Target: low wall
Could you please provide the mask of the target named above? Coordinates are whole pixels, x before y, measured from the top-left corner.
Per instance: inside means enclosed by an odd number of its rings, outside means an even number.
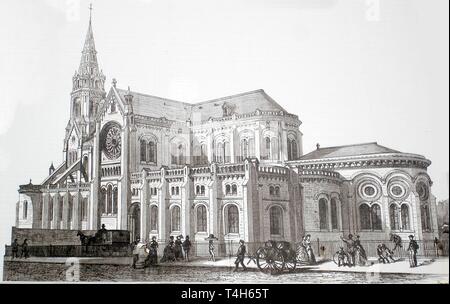
[[[28,245],[71,245],[80,244],[80,240],[77,236],[78,231],[76,230],[45,229],[36,229],[20,228],[12,227],[11,240],[11,245],[15,238],[18,240],[19,244],[21,244],[25,238],[27,241]],[[94,235],[97,231],[88,230],[82,232],[86,235]]]

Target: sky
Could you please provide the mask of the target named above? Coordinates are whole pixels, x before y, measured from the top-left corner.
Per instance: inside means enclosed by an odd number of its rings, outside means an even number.
[[[93,29],[100,66],[107,78],[107,91],[113,78],[117,79],[118,87],[186,102],[197,102],[262,88],[288,111],[299,116],[304,137],[304,153],[314,150],[317,142],[323,147],[378,141],[382,145],[405,152],[422,154],[433,162],[428,170],[433,182],[432,191],[439,201],[449,197],[449,86],[448,0],[289,0],[133,0],[127,1],[93,0]],[[78,67],[89,18],[89,0],[0,0],[0,188],[0,244],[10,243],[10,227],[14,224],[18,185],[30,182],[39,183],[46,177],[51,161],[57,166],[62,160],[64,130],[68,120],[72,76]]]

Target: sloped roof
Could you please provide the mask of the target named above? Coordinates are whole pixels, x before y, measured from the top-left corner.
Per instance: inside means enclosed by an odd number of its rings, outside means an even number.
[[[170,120],[185,121],[189,119],[190,117],[191,104],[181,102],[163,98],[140,93],[134,92],[130,92],[133,96],[133,100],[132,104],[133,110],[135,114],[153,117],[158,118],[164,117]],[[117,89],[117,91],[122,99],[125,100],[124,96],[129,93],[127,90]]]
[[[374,154],[393,153],[403,153],[380,145],[375,142],[370,143],[365,143],[332,147],[319,148],[311,152],[300,157],[299,160],[305,160],[320,159],[333,158],[346,157],[366,155]]]
[[[193,113],[199,113],[201,120],[206,120],[210,118],[218,118],[223,117],[223,108],[224,104],[230,107],[234,113],[239,114],[251,113],[258,109],[262,111],[282,111],[287,112],[284,109],[262,90],[257,90],[197,103],[187,103],[168,99],[149,95],[135,92],[130,92],[133,96],[133,111],[135,114],[148,116],[157,118],[164,117],[170,120],[184,121],[197,119],[198,116],[194,117]],[[128,94],[128,90],[116,89],[122,99],[125,100],[124,96]]]

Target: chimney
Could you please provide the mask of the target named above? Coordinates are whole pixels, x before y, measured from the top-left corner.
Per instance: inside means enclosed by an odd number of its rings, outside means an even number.
[[[320,144],[318,142],[316,145],[317,150],[320,149]]]

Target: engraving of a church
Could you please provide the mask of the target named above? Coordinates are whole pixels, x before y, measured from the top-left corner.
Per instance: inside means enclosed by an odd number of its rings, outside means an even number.
[[[114,80],[109,90],[105,91],[105,76],[99,68],[91,21],[89,23],[80,64],[72,79],[73,85],[70,102],[70,118],[65,131],[62,162],[50,167],[48,177],[38,185],[30,183],[20,186],[16,212],[16,228],[63,230],[97,230],[104,224],[107,230],[130,230],[132,241],[138,237],[144,241],[156,236],[159,242],[166,242],[170,236],[189,235],[194,242],[203,242],[212,233],[226,246],[234,241],[261,242],[269,239],[296,242],[308,233],[322,240],[336,240],[342,234],[355,233],[366,239],[386,239],[392,231],[404,237],[413,233],[419,241],[432,239],[438,234],[435,199],[430,191],[431,181],[426,168],[432,163],[423,156],[389,149],[374,142],[334,147],[319,147],[310,153],[303,153],[301,123],[297,115],[289,113],[262,90],[258,90],[194,104],[166,99],[119,88],[121,84]]]

